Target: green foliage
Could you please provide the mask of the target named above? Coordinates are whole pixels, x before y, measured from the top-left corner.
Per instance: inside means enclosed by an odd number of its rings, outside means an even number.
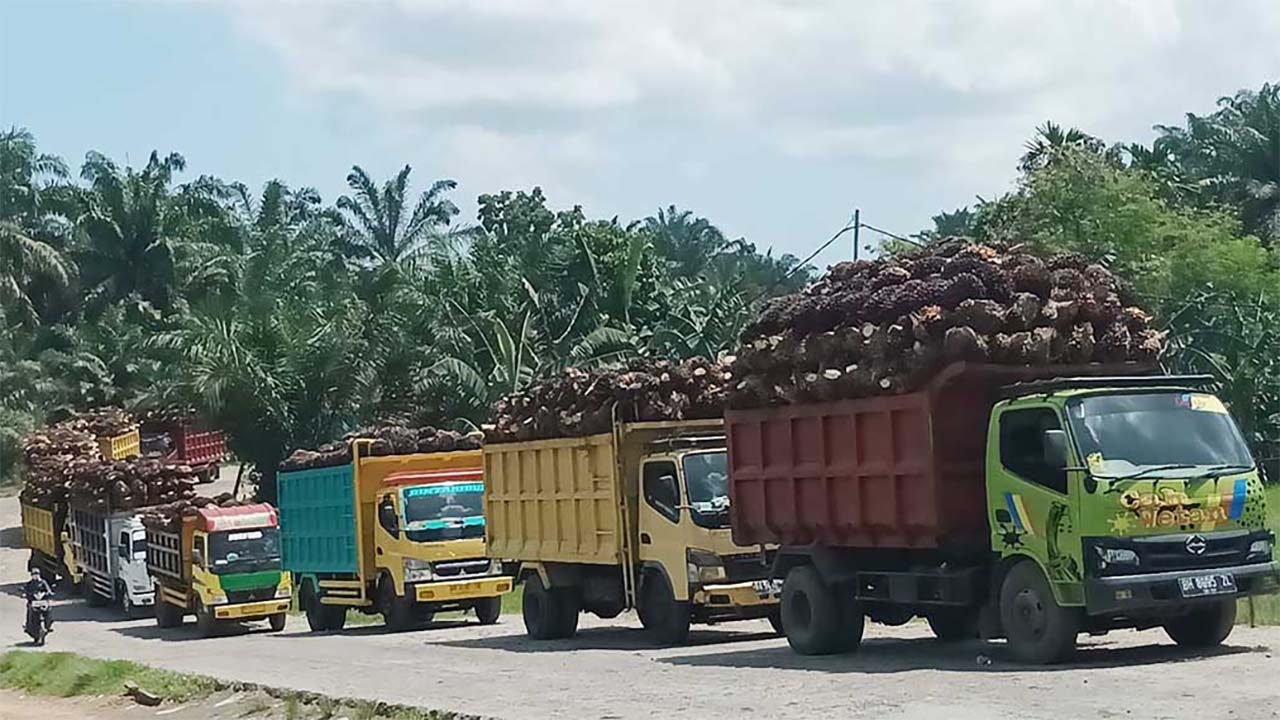
[[[59,159],[39,154],[29,132],[14,130],[0,137],[0,198],[6,202],[0,241],[0,295],[11,332],[0,347],[0,412],[10,419],[0,440],[0,472],[12,473],[17,438],[27,429],[67,410],[108,403],[144,408],[179,403],[194,405],[227,434],[232,452],[255,467],[262,498],[274,498],[274,467],[295,447],[320,445],[361,424],[393,420],[473,428],[486,420],[494,399],[564,366],[615,363],[645,352],[678,358],[728,349],[754,303],[805,282],[809,272],[787,256],[777,260],[741,240],[729,241],[708,221],[672,207],[634,223],[588,218],[581,208],[553,211],[540,189],[481,195],[476,226],[455,225],[454,182],[441,179],[414,196],[409,166],[382,183],[355,166],[347,177],[350,193],[328,207],[315,191],[272,180],[257,195],[242,185],[204,176],[182,183],[183,157],[153,153],[141,169],[121,167],[99,153],[88,153],[76,184]]]
[[[1153,150],[1133,145],[1121,151],[1077,130],[1065,130],[1050,123],[1029,143],[1017,189],[995,200],[980,202],[971,225],[980,238],[1035,244],[1045,251],[1078,253],[1102,263],[1131,281],[1134,300],[1156,314],[1170,334],[1164,364],[1171,371],[1213,374],[1251,444],[1262,454],[1280,437],[1280,256],[1240,223],[1256,219],[1255,196],[1244,196],[1242,177],[1257,170],[1254,155],[1267,153],[1251,144],[1251,128],[1270,128],[1275,89],[1267,85],[1260,94],[1240,93],[1209,119],[1191,117],[1188,130],[1166,129]],[[1219,188],[1209,202],[1204,188]],[[1235,183],[1235,191],[1221,190]]]

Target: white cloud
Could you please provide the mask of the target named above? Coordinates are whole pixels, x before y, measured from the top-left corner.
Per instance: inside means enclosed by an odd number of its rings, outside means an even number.
[[[939,193],[954,200],[1000,189],[1009,179],[1022,139],[1047,118],[1117,140],[1147,139],[1152,123],[1177,121],[1186,110],[1209,110],[1215,96],[1280,78],[1280,3],[1270,0],[1204,3],[1193,0],[976,0],[963,3],[915,0],[785,2],[781,0],[402,0],[386,3],[278,3],[253,1],[232,5],[238,28],[273,49],[303,88],[369,105],[387,125],[448,139],[449,159],[500,180],[591,189],[602,172],[622,172],[659,146],[673,153],[672,172],[695,182],[733,182],[713,172],[727,142],[748,143],[761,163],[845,159],[854,174],[863,162],[919,166],[947,180]]]

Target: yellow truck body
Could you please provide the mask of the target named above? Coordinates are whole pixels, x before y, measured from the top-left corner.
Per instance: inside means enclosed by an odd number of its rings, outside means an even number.
[[[54,511],[22,503],[21,508],[21,516],[24,540],[27,547],[53,557],[58,557],[59,551],[61,528],[54,529]]]
[[[68,579],[73,586],[80,582],[81,576],[70,535],[66,530],[66,504],[60,504],[58,510],[50,510],[20,502],[20,509],[24,543],[32,552],[28,564],[29,568],[39,568],[51,583],[61,579]]]
[[[547,600],[558,607],[566,604],[608,618],[627,608],[637,608],[646,627],[658,624],[652,611],[665,596],[685,618],[654,634],[665,643],[682,641],[689,623],[775,616],[779,587],[769,579],[767,548],[735,546],[727,522],[727,495],[718,498],[714,519],[699,512],[686,475],[687,462],[725,466],[723,427],[721,420],[616,423],[612,432],[590,436],[486,445],[484,449],[486,539],[488,556],[518,565],[527,603]],[[661,467],[674,497],[659,511],[648,499],[646,474]],[[566,608],[550,629],[532,626],[526,610],[526,626],[535,638],[567,637],[577,625]],[[727,494],[727,478],[721,472],[722,487]]]
[[[483,624],[498,621],[502,596],[513,588],[512,578],[485,555],[482,457],[478,450],[379,456],[367,455],[370,440],[353,440],[351,464],[282,472],[277,476],[285,566],[297,579],[300,603],[315,631],[341,629],[347,607],[384,616],[387,626],[396,630],[424,624],[438,611],[473,610]]]
[[[100,454],[108,460],[117,460],[140,456],[141,438],[139,428],[135,428],[131,431],[114,436],[101,436],[97,438]]]

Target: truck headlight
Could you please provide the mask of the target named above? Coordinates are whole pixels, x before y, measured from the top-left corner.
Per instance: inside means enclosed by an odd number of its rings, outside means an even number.
[[[275,598],[278,599],[287,599],[291,598],[291,588],[286,585],[276,587]]]
[[[706,584],[724,580],[727,576],[723,563],[715,554],[706,551],[690,549],[686,552],[687,562],[688,582],[692,585]]]
[[[1265,539],[1254,540],[1251,544],[1248,551],[1248,556],[1261,556],[1260,559],[1270,559],[1273,551],[1273,543],[1271,539],[1263,538]]]
[[[495,575],[503,574],[504,570],[502,561],[494,558],[490,563],[489,573]]]
[[[1140,564],[1140,560],[1138,554],[1133,550],[1125,548],[1108,548],[1098,547],[1097,550],[1100,558],[1101,566],[1105,568],[1109,565],[1122,565],[1135,566]]]
[[[209,598],[208,605],[219,605],[228,603],[228,599],[225,593],[217,591],[211,591],[209,594]]]
[[[411,558],[403,558],[403,568],[404,582],[411,583],[429,581],[433,578],[430,562]]]

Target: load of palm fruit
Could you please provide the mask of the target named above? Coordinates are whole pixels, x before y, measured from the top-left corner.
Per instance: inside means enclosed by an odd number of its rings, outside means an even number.
[[[803,291],[771,300],[740,336],[741,347],[730,360],[733,382],[728,402],[731,407],[744,408],[907,392],[921,387],[942,364],[958,361],[1018,365],[1150,362],[1162,349],[1164,334],[1150,327],[1151,317],[1131,302],[1127,285],[1104,267],[1073,255],[1042,257],[1023,246],[978,243],[962,238],[952,238],[908,254],[885,259],[839,263]]]
[[[199,414],[193,407],[180,405],[170,405],[162,407],[150,409],[141,414],[141,423],[146,426],[175,426],[199,421]]]
[[[151,529],[175,533],[181,529],[184,518],[197,516],[199,509],[209,507],[226,508],[237,507],[253,503],[253,501],[239,501],[230,493],[223,493],[213,497],[191,496],[166,504],[145,508],[141,519],[144,526]]]
[[[431,426],[415,427],[392,424],[382,424],[358,429],[347,434],[342,441],[323,444],[315,449],[296,449],[280,466],[281,472],[346,465],[352,461],[351,443],[355,440],[372,440],[360,453],[366,456],[383,456],[481,449],[483,442],[483,434],[476,432],[466,434]]]
[[[496,443],[558,437],[576,437],[608,432],[614,419],[623,422],[715,418],[721,415],[730,378],[724,364],[699,357],[680,362],[641,360],[619,369],[607,370],[589,370],[570,368],[501,399],[496,405],[492,424],[485,426],[486,441]]]
[[[53,509],[56,503],[66,500],[68,486],[74,464],[81,461],[96,460],[100,458],[98,445],[93,435],[87,431],[62,423],[35,432],[23,439],[24,473],[24,486],[19,494],[22,503],[46,509]]]
[[[184,465],[172,465],[153,459],[106,460],[98,458],[76,458],[68,470],[69,479],[67,490],[71,502],[76,505],[99,510],[128,510],[187,500],[195,496],[194,485],[200,480],[191,467]]]
[[[123,409],[117,407],[105,406],[77,413],[59,424],[68,427],[83,430],[97,437],[112,437],[124,434],[136,429],[137,425],[135,418]]]

